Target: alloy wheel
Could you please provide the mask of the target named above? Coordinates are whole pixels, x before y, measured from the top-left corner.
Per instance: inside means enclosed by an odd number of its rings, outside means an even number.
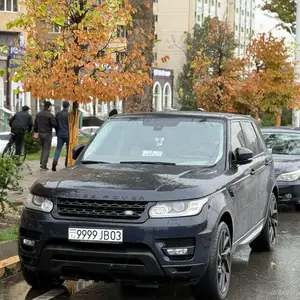
[[[270,202],[269,217],[268,223],[269,225],[269,235],[270,243],[272,246],[273,247],[275,245],[277,237],[278,223],[278,210],[277,203],[275,195],[272,195],[271,204]]]
[[[217,271],[217,274],[219,291],[223,294],[227,292],[229,288],[231,272],[231,241],[230,234],[228,230],[224,229],[221,233],[220,235],[218,247]]]

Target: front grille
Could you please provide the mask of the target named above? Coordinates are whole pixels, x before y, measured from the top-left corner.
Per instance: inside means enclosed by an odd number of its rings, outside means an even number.
[[[57,198],[57,204],[58,214],[61,216],[77,217],[90,218],[112,219],[135,220],[140,219],[148,203],[146,202],[138,202],[116,201],[89,200],[68,199]]]

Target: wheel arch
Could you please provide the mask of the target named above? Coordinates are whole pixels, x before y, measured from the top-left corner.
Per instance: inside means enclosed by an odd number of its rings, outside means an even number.
[[[279,198],[279,189],[277,185],[274,185],[272,191],[272,193],[274,193],[277,200],[278,202]]]
[[[233,224],[233,220],[231,214],[227,211],[225,211],[222,215],[220,219],[218,224],[220,224],[222,222],[226,223],[226,225],[227,225],[230,232],[232,241],[233,241],[233,230],[234,232]]]

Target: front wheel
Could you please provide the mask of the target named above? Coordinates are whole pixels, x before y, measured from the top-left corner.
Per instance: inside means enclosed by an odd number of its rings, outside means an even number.
[[[64,282],[65,281],[47,274],[34,272],[24,267],[23,266],[22,271],[24,279],[32,288],[39,289],[50,289],[48,290],[61,286]]]
[[[199,283],[191,287],[195,299],[208,300],[224,300],[227,296],[229,290],[231,273],[232,245],[231,239],[231,235],[228,227],[226,223],[222,222],[218,225],[216,233],[212,241],[211,253],[210,260],[206,273]]]
[[[250,246],[252,250],[257,252],[272,251],[275,247],[277,238],[278,224],[278,206],[276,197],[274,193],[272,193],[270,198],[267,216],[267,219],[263,229],[259,236],[252,242],[251,241]]]

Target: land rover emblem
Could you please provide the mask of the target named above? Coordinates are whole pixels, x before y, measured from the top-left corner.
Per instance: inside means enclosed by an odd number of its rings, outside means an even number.
[[[135,213],[131,210],[127,210],[123,212],[125,213],[124,214],[127,216],[131,216]]]

